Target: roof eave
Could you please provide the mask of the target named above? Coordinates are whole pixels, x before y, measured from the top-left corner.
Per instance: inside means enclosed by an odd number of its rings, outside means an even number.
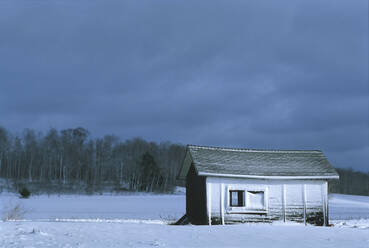
[[[200,176],[204,176],[223,177],[240,178],[259,179],[272,179],[276,180],[287,179],[325,179],[325,180],[330,179],[339,179],[339,176],[337,175],[316,176],[267,176],[251,175],[247,175],[227,174],[213,173],[203,172],[199,172],[198,175]]]
[[[182,159],[182,164],[178,174],[177,173],[176,180],[177,180],[181,181],[186,180],[186,176],[188,172],[189,168],[184,168],[185,164],[186,157],[189,155],[191,165],[193,163],[193,159],[191,153],[189,149],[189,145],[187,145],[186,148],[185,154],[183,160]],[[183,169],[186,169],[186,173],[182,173]],[[195,169],[197,173],[197,169],[195,165]]]

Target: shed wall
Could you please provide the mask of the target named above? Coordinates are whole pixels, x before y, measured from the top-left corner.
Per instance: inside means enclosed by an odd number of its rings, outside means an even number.
[[[206,178],[202,176],[198,176],[196,172],[195,168],[192,164],[186,178],[186,214],[189,220],[193,224],[207,224],[208,222],[206,208],[207,204],[206,199],[207,199],[206,188]]]
[[[207,189],[210,189],[211,195],[207,194],[207,201],[210,201],[208,213],[214,223],[221,223],[222,215],[222,206],[225,223],[240,222],[258,222],[263,221],[267,222],[275,220],[304,222],[305,218],[310,223],[319,225],[323,225],[324,218],[328,223],[328,219],[323,217],[327,215],[327,210],[323,207],[327,201],[327,182],[323,180],[271,180],[247,179],[212,177],[208,177],[206,181]],[[257,211],[230,207],[229,190],[234,190],[237,189],[242,190],[263,191],[264,193],[266,210]],[[220,191],[223,187],[223,193]],[[223,200],[220,199],[223,194]]]

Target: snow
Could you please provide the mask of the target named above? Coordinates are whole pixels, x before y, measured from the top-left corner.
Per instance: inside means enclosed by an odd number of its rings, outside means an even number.
[[[29,199],[19,199],[11,194],[0,194],[0,211],[4,210],[4,205],[20,203],[28,210],[22,221],[12,221],[0,222],[0,247],[148,247],[277,247],[364,247],[369,248],[369,197],[342,195],[330,195],[329,200],[330,206],[329,213],[334,227],[326,227],[306,226],[292,222],[275,222],[271,224],[244,224],[220,226],[179,226],[167,225],[168,220],[179,218],[185,211],[185,195],[102,195],[84,196],[70,195],[34,196]]]
[[[0,212],[2,206],[14,205],[19,202],[27,211],[24,219],[33,220],[51,220],[59,218],[72,219],[146,219],[177,218],[182,217],[185,211],[185,199],[184,195],[163,195],[143,194],[133,195],[135,194],[125,195],[61,195],[63,196],[54,195],[46,196],[48,195],[33,196],[28,199],[19,199],[10,193],[0,197]]]
[[[329,196],[329,212],[330,218],[338,220],[342,219],[346,220],[351,219],[358,219],[362,218],[369,219],[369,197],[365,196],[359,196],[345,195],[333,194]]]
[[[129,247],[245,247],[245,243],[249,247],[287,247],[291,245],[299,247],[369,247],[369,230],[362,230],[346,228],[330,228],[281,225],[277,226],[269,225],[254,225],[208,226],[173,226],[165,225],[97,223],[93,225],[89,223],[60,223],[40,222],[18,223],[6,222],[2,224],[0,247],[7,247]]]

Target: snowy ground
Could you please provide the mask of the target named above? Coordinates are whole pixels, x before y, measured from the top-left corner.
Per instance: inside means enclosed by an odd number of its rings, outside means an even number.
[[[330,195],[330,204],[329,215],[334,227],[317,227],[291,223],[257,224],[245,224],[221,226],[173,226],[165,224],[167,220],[180,217],[185,211],[185,195],[122,195],[118,196],[110,195],[86,196],[34,196],[29,199],[23,200],[17,199],[14,195],[2,193],[0,197],[0,212],[4,212],[9,207],[20,202],[28,211],[22,221],[14,221],[0,222],[0,247],[289,247],[369,247],[369,197],[341,195]]]
[[[11,194],[4,194],[0,196],[0,212],[2,212],[1,205],[6,208],[20,203],[27,211],[24,218],[28,220],[44,220],[67,219],[137,219],[146,220],[150,219],[159,220],[165,218],[180,218],[185,212],[185,195],[154,195],[150,194],[128,195],[64,195],[60,196],[54,195],[49,196],[45,195],[37,196],[33,196],[28,199],[20,199]]]
[[[330,219],[338,220],[345,219],[345,220],[352,219],[369,219],[369,197],[365,196],[359,196],[345,195],[333,194],[329,196],[329,211]]]

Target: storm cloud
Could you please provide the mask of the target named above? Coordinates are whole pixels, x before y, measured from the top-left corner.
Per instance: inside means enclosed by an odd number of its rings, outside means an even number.
[[[368,2],[364,0],[292,1],[120,1],[77,0],[24,1],[5,0],[0,3],[0,125],[14,132],[19,132],[24,128],[43,130],[53,127],[60,129],[81,126],[87,128],[95,136],[114,133],[124,139],[140,136],[149,140],[207,145],[275,149],[322,149],[334,166],[368,171],[369,151],[368,23]]]

